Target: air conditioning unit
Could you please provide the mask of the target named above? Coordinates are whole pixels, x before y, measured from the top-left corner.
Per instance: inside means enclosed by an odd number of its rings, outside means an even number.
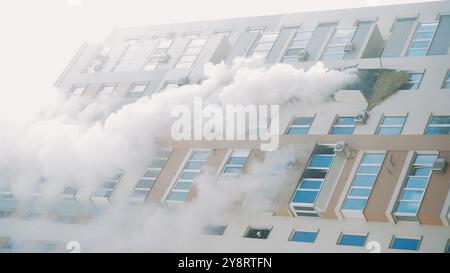
[[[346,158],[350,158],[351,156],[351,150],[348,144],[344,141],[338,141],[335,146],[334,148],[334,152],[338,154],[338,153],[343,154]]]
[[[182,86],[190,83],[190,81],[189,77],[186,77],[179,79],[177,83],[178,86]]]
[[[368,114],[366,110],[363,111],[355,117],[355,123],[360,124],[365,124],[368,117]]]
[[[304,49],[300,50],[300,51],[298,55],[298,60],[301,61],[306,61],[308,57],[308,54],[306,50]]]
[[[436,173],[445,173],[448,164],[446,159],[442,158],[437,158],[433,164],[432,169],[433,172]]]
[[[167,63],[169,61],[170,57],[170,55],[166,54],[162,55],[159,57],[159,62],[162,63]]]
[[[354,49],[354,47],[353,43],[348,43],[350,44],[346,44],[344,48],[344,52],[348,53],[353,51]]]

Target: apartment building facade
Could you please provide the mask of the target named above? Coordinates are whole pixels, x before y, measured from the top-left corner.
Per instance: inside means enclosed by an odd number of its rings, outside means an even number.
[[[203,79],[203,66],[207,63],[231,63],[235,58],[259,55],[267,66],[283,62],[305,70],[319,62],[332,69],[355,67],[359,70],[373,72],[378,81],[383,71],[401,72],[408,77],[395,93],[370,105],[359,90],[342,90],[336,93],[335,100],[318,105],[301,104],[294,109],[282,109],[280,116],[280,147],[295,155],[298,159],[286,169],[287,175],[274,174],[274,179],[284,179],[283,186],[273,197],[273,203],[262,213],[241,212],[230,222],[210,226],[193,236],[198,243],[178,251],[253,252],[449,252],[450,236],[450,172],[445,168],[450,158],[450,1],[423,3],[231,19],[156,26],[115,29],[102,44],[83,44],[55,84],[68,98],[83,101],[116,99],[126,104],[168,88],[199,82]],[[64,203],[58,211],[31,211],[17,204],[12,192],[2,191],[0,229],[0,250],[14,251],[15,243],[12,235],[19,230],[25,234],[31,220],[45,230],[56,226],[61,232],[54,234],[34,232],[29,237],[51,251],[64,251],[66,241],[92,227],[80,213],[82,205],[92,212],[124,198],[138,204],[190,202],[195,196],[195,180],[206,168],[215,170],[218,181],[227,175],[246,176],[250,163],[263,160],[269,152],[263,152],[256,141],[175,141],[162,148],[150,166],[133,174],[123,173],[109,180],[94,192],[82,189],[65,188]],[[170,251],[162,246],[155,251]]]

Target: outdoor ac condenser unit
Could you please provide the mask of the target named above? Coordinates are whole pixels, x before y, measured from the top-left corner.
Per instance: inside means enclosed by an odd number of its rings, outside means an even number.
[[[334,152],[337,154],[339,153],[344,155],[346,158],[350,158],[351,156],[351,150],[348,144],[344,141],[338,141],[335,146],[334,148]]]
[[[437,158],[433,164],[432,169],[433,172],[436,173],[445,173],[448,164],[446,159],[442,158]]]

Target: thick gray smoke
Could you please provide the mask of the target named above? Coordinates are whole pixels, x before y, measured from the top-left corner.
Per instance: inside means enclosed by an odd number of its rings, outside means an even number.
[[[222,105],[237,104],[277,104],[281,106],[294,105],[298,102],[314,104],[328,100],[335,91],[356,78],[353,72],[328,70],[320,62],[307,70],[298,69],[286,64],[279,64],[269,67],[263,66],[258,59],[236,59],[232,65],[218,64],[207,64],[204,70],[205,80],[200,84],[185,85],[178,88],[143,97],[133,103],[121,106],[119,101],[87,103],[74,99],[67,101],[58,100],[52,106],[43,108],[32,119],[16,122],[13,115],[0,117],[0,187],[8,187],[16,198],[28,196],[43,176],[46,181],[42,188],[44,199],[49,200],[58,198],[65,187],[69,185],[94,190],[105,178],[113,176],[120,171],[126,172],[144,168],[148,165],[157,148],[158,140],[170,139],[171,109],[178,104],[192,105],[194,97],[202,97],[205,103]],[[187,248],[192,243],[190,234],[197,233],[209,222],[226,223],[228,218],[243,210],[260,210],[269,206],[283,179],[272,179],[270,174],[264,175],[259,179],[254,179],[254,174],[260,174],[281,162],[295,161],[295,156],[281,151],[268,154],[263,162],[249,164],[249,173],[223,182],[214,176],[216,170],[207,171],[195,181],[198,192],[196,199],[175,209],[163,207],[159,204],[131,207],[124,202],[115,203],[99,217],[94,225],[78,239],[89,243],[91,250],[114,251],[118,250],[139,251],[149,250],[162,251]],[[27,231],[20,231],[15,235],[21,237]],[[56,231],[46,230],[50,234]]]

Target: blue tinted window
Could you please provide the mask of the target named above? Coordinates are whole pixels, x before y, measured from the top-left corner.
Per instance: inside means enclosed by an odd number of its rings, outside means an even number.
[[[318,193],[317,191],[297,191],[294,197],[293,202],[298,203],[308,203],[313,204],[315,200]]]
[[[343,209],[350,210],[356,210],[360,211],[364,209],[367,202],[367,199],[346,199],[343,206]]]
[[[311,232],[295,231],[291,239],[291,241],[300,242],[312,243],[315,242],[317,236],[317,232]]]
[[[418,250],[420,244],[420,240],[418,239],[414,239],[398,238],[394,238],[394,239],[391,246],[392,249],[409,250]]]
[[[418,210],[420,205],[419,203],[407,202],[399,202],[397,209],[397,212],[402,213],[417,213]]]
[[[331,132],[332,135],[352,135],[354,128],[355,127],[335,127]]]
[[[372,187],[376,179],[376,176],[360,175],[359,175],[355,177],[353,184],[355,186],[361,186]]]
[[[308,168],[329,168],[332,162],[334,157],[333,156],[319,155],[313,155],[309,163]]]
[[[213,225],[209,225],[204,228],[204,233],[210,235],[223,235],[225,231],[226,227],[227,226]]]
[[[400,135],[402,128],[396,127],[381,127],[378,132],[378,135]]]
[[[170,201],[185,201],[187,197],[188,193],[189,192],[179,192],[173,191],[168,195],[167,200]]]
[[[339,245],[352,246],[360,246],[360,247],[364,246],[367,238],[367,236],[361,235],[349,235],[343,234],[339,242]]]
[[[302,127],[291,127],[290,129],[289,127],[287,134],[290,135],[306,135],[309,129],[309,126],[308,128]]]

